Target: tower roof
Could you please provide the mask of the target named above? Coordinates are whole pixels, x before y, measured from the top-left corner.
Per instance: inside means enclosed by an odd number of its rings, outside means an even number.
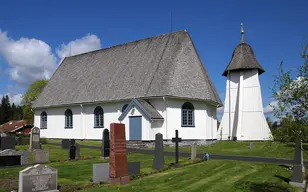
[[[226,68],[222,75],[225,76],[227,76],[228,71],[237,71],[251,69],[258,69],[259,73],[259,75],[263,73],[265,71],[261,65],[259,63],[256,58],[254,54],[254,52],[251,46],[243,42],[236,47],[233,53],[231,60],[229,64]]]

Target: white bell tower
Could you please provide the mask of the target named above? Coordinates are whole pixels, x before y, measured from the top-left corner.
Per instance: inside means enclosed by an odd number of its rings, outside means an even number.
[[[227,77],[226,90],[223,116],[218,131],[218,140],[270,140],[272,135],[264,115],[259,77],[264,72],[264,70],[255,57],[252,47],[244,42],[244,33],[243,24],[241,24],[241,43],[235,48],[230,62],[222,75]]]

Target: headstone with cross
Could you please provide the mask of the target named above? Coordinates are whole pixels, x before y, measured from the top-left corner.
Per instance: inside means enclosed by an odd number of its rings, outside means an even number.
[[[175,152],[176,162],[174,163],[178,164],[179,162],[179,142],[183,141],[181,140],[183,139],[179,138],[178,134],[178,130],[175,130],[175,136],[176,137],[172,138],[172,142],[175,143]]]

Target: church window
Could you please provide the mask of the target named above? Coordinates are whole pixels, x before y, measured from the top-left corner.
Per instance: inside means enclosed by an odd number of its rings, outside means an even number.
[[[128,104],[125,104],[122,108],[122,112],[124,112],[124,111],[128,106]]]
[[[99,106],[95,108],[94,113],[94,127],[99,128],[105,127],[104,126],[104,112],[102,108],[102,107]]]
[[[47,113],[44,111],[43,111],[40,116],[41,120],[40,118],[41,121],[40,122],[40,128],[43,129],[47,129]]]
[[[194,106],[189,102],[185,102],[182,106],[182,126],[185,127],[193,127],[194,125]]]
[[[73,114],[71,110],[72,109],[67,109],[65,112],[65,128],[73,128]]]

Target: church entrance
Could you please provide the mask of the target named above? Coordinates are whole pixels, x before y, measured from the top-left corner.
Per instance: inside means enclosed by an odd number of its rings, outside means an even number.
[[[129,119],[129,140],[141,140],[142,138],[142,117],[140,116],[130,116]]]

